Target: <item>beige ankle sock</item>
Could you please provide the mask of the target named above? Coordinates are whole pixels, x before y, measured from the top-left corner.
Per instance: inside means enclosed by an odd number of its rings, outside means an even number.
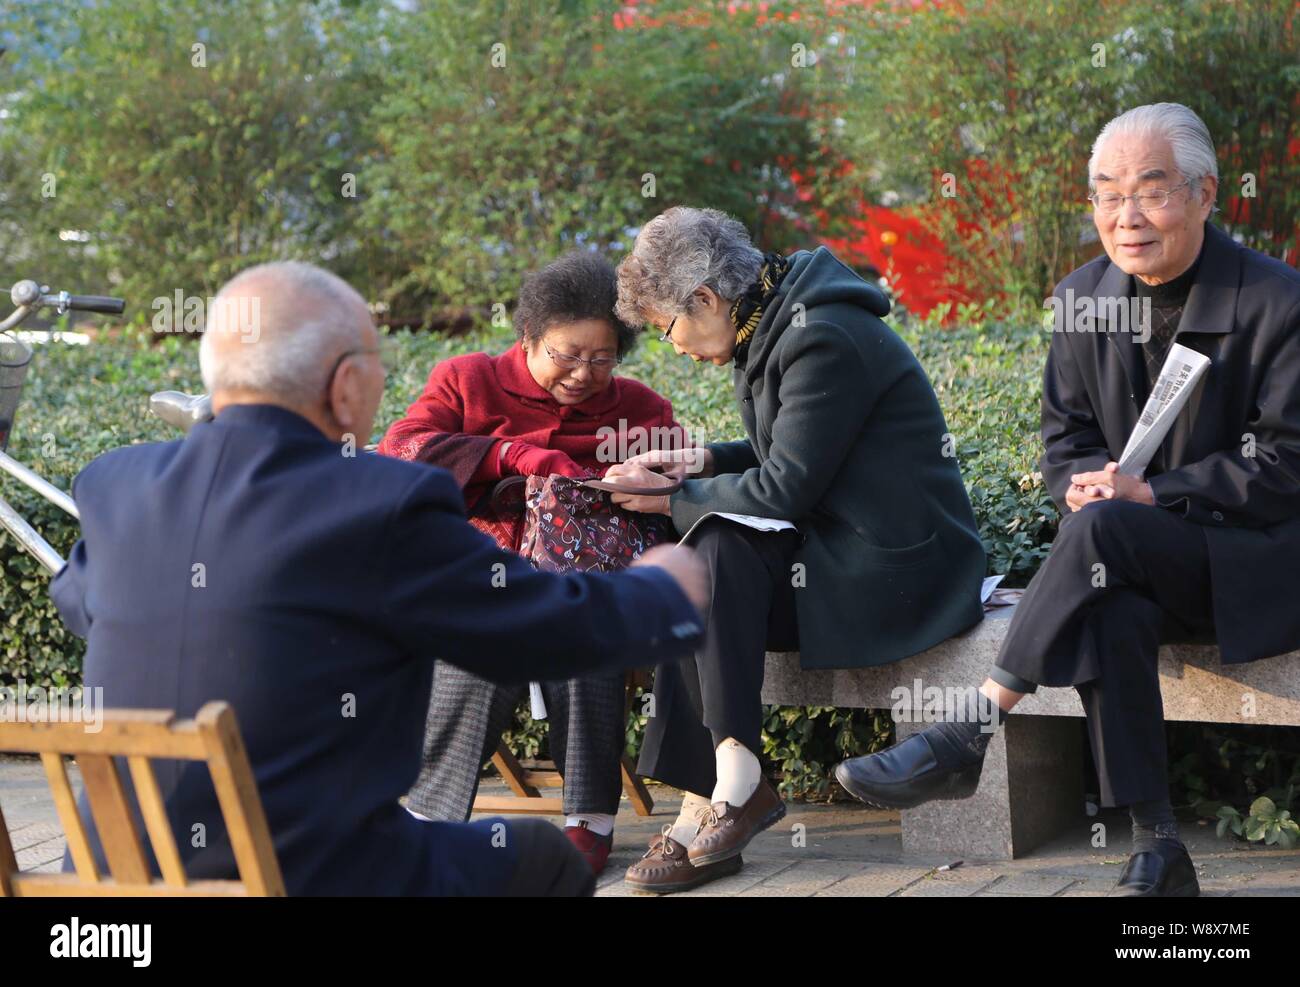
[[[688,848],[698,831],[700,823],[699,814],[711,804],[707,797],[683,791],[683,801],[678,817],[672,825],[669,835],[672,839]]]
[[[716,783],[712,796],[712,802],[725,802],[738,807],[746,803],[758,786],[762,774],[757,756],[733,738],[727,738],[716,749]]]

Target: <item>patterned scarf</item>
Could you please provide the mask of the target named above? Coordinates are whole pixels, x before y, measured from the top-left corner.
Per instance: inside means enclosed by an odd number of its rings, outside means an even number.
[[[736,299],[730,309],[730,318],[736,329],[736,344],[738,350],[748,342],[754,333],[790,266],[789,260],[776,252],[766,253],[758,278],[742,296]]]

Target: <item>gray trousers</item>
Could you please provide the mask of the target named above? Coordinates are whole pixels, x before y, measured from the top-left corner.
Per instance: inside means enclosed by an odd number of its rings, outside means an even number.
[[[510,726],[516,706],[527,696],[528,685],[500,686],[441,660],[435,666],[420,773],[408,796],[409,808],[432,819],[463,821],[469,819],[482,765],[492,757],[505,730]],[[564,780],[563,809],[566,815],[581,813],[617,814],[622,789],[621,758],[625,743],[625,690],[623,673],[541,683],[548,714],[550,752]]]

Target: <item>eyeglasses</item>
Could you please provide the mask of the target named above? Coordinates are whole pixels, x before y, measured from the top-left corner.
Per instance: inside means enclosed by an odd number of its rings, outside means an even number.
[[[621,361],[615,358],[605,357],[600,357],[588,360],[572,354],[554,352],[548,345],[543,342],[543,346],[551,360],[559,367],[566,370],[573,370],[584,364],[588,366],[594,374],[601,375],[610,373]]]
[[[671,342],[671,334],[676,321],[679,316],[675,316],[670,323],[667,329],[663,332],[659,338],[660,342]]]
[[[380,357],[381,366],[387,370],[391,363],[391,356],[394,350],[393,342],[389,337],[381,336],[379,346],[367,348],[354,348],[341,353],[334,363],[327,378],[326,391],[330,389],[335,376],[345,360],[353,356],[374,354]]]
[[[1097,211],[1108,214],[1118,213],[1126,199],[1133,199],[1140,211],[1145,212],[1161,209],[1168,205],[1171,195],[1184,186],[1190,186],[1190,180],[1186,180],[1172,189],[1149,189],[1126,196],[1113,192],[1094,192],[1087,197]]]

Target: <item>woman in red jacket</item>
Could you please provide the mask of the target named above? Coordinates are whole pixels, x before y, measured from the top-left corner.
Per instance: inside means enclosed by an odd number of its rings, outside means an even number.
[[[514,317],[517,343],[498,356],[474,352],[435,365],[423,394],[388,431],[379,447],[380,453],[448,468],[463,488],[469,520],[508,549],[518,551],[523,519],[494,513],[489,502],[493,486],[508,475],[600,476],[613,463],[609,452],[652,440],[669,428],[680,437],[669,402],[641,383],[614,375],[614,369],[633,344],[638,331],[615,317],[616,279],[612,266],[594,253],[570,253],[525,280]],[[599,874],[612,846],[613,824],[621,793],[620,760],[624,745],[624,680],[620,675],[543,684],[552,754],[564,777],[565,833]],[[438,661],[427,723],[422,770],[408,797],[410,811],[425,818],[463,821],[470,815],[481,765],[490,758],[527,687],[498,687],[462,669]]]

